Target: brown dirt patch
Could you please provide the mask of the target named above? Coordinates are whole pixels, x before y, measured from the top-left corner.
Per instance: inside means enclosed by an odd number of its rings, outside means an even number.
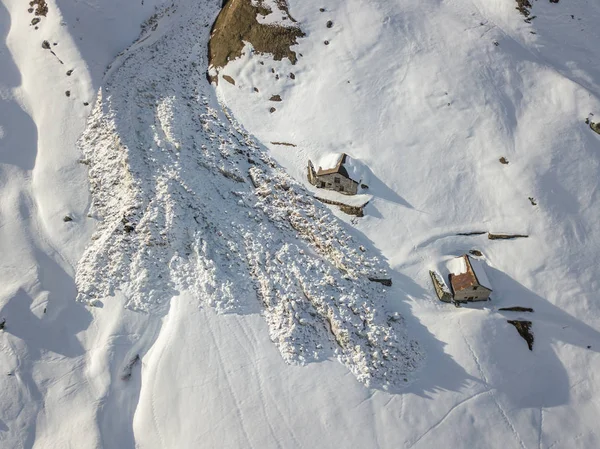
[[[296,53],[289,48],[297,43],[297,38],[306,36],[298,26],[292,26],[268,25],[259,23],[257,19],[258,14],[265,16],[272,11],[263,5],[262,0],[259,0],[258,6],[253,6],[251,0],[228,0],[218,16],[213,26],[209,43],[209,65],[217,70],[224,67],[228,62],[241,56],[245,41],[251,43],[257,53],[266,54],[271,54],[275,60],[289,59],[293,65],[297,62]],[[278,0],[277,4],[279,8],[286,12],[292,22],[296,21],[288,14],[287,5],[284,0]],[[211,81],[217,81],[212,76]]]

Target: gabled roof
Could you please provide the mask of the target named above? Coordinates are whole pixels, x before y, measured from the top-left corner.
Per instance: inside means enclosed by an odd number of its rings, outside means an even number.
[[[492,291],[491,285],[482,264],[479,260],[473,259],[467,255],[463,255],[452,262],[451,270],[452,272],[451,281],[452,287],[455,292],[467,289],[477,285]]]
[[[326,169],[322,169],[320,166],[316,174],[318,176],[330,174],[339,174],[349,179],[351,179],[349,175],[347,170],[345,169],[344,164],[346,161],[347,155],[344,153],[342,153],[339,158],[336,164],[333,168]]]

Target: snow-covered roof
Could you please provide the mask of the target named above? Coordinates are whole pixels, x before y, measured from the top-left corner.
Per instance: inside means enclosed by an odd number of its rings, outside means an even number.
[[[476,284],[486,288],[492,290],[491,284],[487,276],[482,262],[467,255],[463,255],[452,260],[448,264],[448,268],[453,276],[452,285],[455,290],[459,290],[470,287]]]
[[[321,158],[318,165],[317,176],[329,174],[338,173],[356,182],[360,182],[363,178],[362,173],[363,172],[361,164],[357,160],[352,158],[345,153],[330,153]]]
[[[472,269],[477,279],[478,283],[482,286],[492,290],[491,284],[487,275],[484,268],[483,262],[480,260],[466,256],[468,259]]]

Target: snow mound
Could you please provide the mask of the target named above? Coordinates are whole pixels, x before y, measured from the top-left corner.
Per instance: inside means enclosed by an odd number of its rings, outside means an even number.
[[[403,385],[420,364],[424,356],[416,343],[407,337],[402,316],[386,312],[384,287],[367,279],[387,277],[386,265],[362,246],[331,213],[269,158],[262,147],[241,129],[220,106],[200,67],[206,67],[205,47],[210,31],[198,26],[211,12],[199,10],[160,36],[144,35],[109,73],[79,143],[89,170],[92,199],[90,214],[99,220],[97,231],[78,265],[76,280],[80,301],[89,301],[122,292],[128,297],[127,308],[154,314],[165,314],[172,296],[187,290],[200,301],[222,312],[255,313],[260,304],[272,338],[287,363],[304,363],[335,355],[365,385],[390,389]]]

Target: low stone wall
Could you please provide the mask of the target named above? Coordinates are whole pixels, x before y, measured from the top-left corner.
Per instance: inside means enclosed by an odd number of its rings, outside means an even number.
[[[429,271],[430,276],[432,280],[433,285],[437,295],[438,299],[444,302],[448,302],[448,303],[452,302],[453,297],[450,291],[439,275],[439,274],[434,271]]]
[[[346,204],[340,202],[319,197],[315,196],[315,199],[326,204],[329,204],[338,206],[342,212],[359,217],[364,217],[364,207],[369,203],[367,202],[359,206],[354,206]]]

